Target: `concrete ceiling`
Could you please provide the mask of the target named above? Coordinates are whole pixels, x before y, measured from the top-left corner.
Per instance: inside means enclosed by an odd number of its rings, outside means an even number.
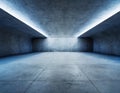
[[[45,38],[45,36],[39,33],[30,27],[19,20],[12,16],[7,13],[1,9],[0,10],[0,31],[3,32],[1,31],[12,33],[23,34],[30,37],[31,38]]]
[[[113,16],[112,15],[112,13],[117,11],[117,13],[119,8],[120,10],[120,0],[0,0],[0,4],[1,8],[5,10],[11,14],[19,19],[22,18],[21,20],[25,23],[31,23],[29,25],[36,29],[41,33],[49,37],[70,37],[79,35],[80,33],[81,32],[91,24],[96,23],[95,21],[98,21],[98,19],[103,19],[103,15],[105,18],[105,15],[109,14],[110,16],[107,17]]]
[[[100,24],[96,26],[92,29],[91,29],[87,32],[81,35],[80,37],[93,37],[97,35],[98,34],[105,32],[114,31],[115,32],[116,31],[117,32],[118,31],[119,33],[120,29],[120,12],[118,12],[118,13],[106,20]]]

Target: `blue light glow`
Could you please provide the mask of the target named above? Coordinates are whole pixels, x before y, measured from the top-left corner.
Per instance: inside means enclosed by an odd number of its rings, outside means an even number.
[[[47,38],[46,40],[45,38],[43,42],[42,39],[40,44],[42,45],[39,45],[43,47],[43,49],[46,49],[50,51],[76,51],[82,48],[81,43],[80,45],[80,40],[77,38]]]
[[[32,22],[33,21],[28,18],[30,17],[28,17],[24,14],[23,14],[19,11],[16,10],[11,7],[10,7],[6,4],[4,3],[6,2],[0,1],[0,8],[8,13],[16,18],[24,23],[32,28],[46,37],[47,37],[49,36],[45,33],[46,32],[42,30],[39,26]]]
[[[76,35],[75,33],[75,37],[79,37],[80,36],[88,31],[101,23],[114,15],[120,11],[120,1],[114,5],[112,5],[109,9],[101,11],[98,15],[97,13],[97,17],[96,15],[95,18],[91,20],[91,21],[86,24],[88,25],[86,25],[82,28],[80,28],[80,30]]]

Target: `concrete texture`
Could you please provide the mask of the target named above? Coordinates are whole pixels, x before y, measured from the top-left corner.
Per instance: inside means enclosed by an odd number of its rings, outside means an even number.
[[[77,52],[82,51],[86,52],[84,51],[90,51],[88,52],[92,51],[92,46],[93,48],[92,44],[93,46],[92,39],[90,38],[51,38],[41,39],[37,38],[39,39],[33,39],[33,51],[40,52],[49,52],[49,51],[53,52],[58,51],[65,51],[63,52],[67,51],[71,52],[69,51],[74,52],[72,51]]]
[[[24,30],[28,30],[29,32],[29,29],[25,29],[29,27],[27,26],[23,23],[18,20],[5,12],[4,11],[0,9],[0,57],[2,56],[6,56],[19,54],[32,52],[32,40],[31,38],[35,35],[31,35],[27,32]]]
[[[11,32],[15,33],[13,32],[18,33],[23,33],[29,35],[29,37],[34,38],[38,38],[36,37],[42,38],[46,37],[44,36],[35,30],[24,23],[11,15],[4,11],[5,10],[0,9],[0,30],[6,30],[10,32]]]
[[[118,55],[120,55],[120,50],[119,45],[120,47],[120,41],[119,43],[120,39],[120,29],[113,29],[115,30],[110,29],[109,31],[101,33],[95,36],[93,40],[94,44],[93,42],[94,46],[93,44],[93,51],[95,52],[107,54]],[[111,30],[113,31],[110,31]]]
[[[107,54],[118,55],[120,55],[120,50],[119,45],[120,47],[120,41],[119,43],[120,39],[120,20],[119,22],[120,16],[120,12],[118,13],[109,19],[99,25],[87,33],[82,36],[89,36],[93,37],[93,51],[95,52]],[[91,33],[96,32],[93,34]]]
[[[13,55],[19,54],[32,52],[32,41],[31,43],[32,40],[29,36],[21,33],[19,33],[19,30],[17,33],[12,31],[12,32],[4,30],[6,29],[2,30],[0,29],[1,30],[0,33],[0,56],[4,56]]]
[[[120,41],[119,43],[120,39],[120,20],[119,22],[120,18],[120,12],[119,12],[113,16],[102,23],[98,25],[92,29],[80,36],[81,37],[91,37],[93,40],[93,52],[101,53],[105,54],[120,55],[120,50],[119,45],[120,47]]]
[[[36,38],[39,37],[44,38],[44,36],[37,32],[33,29],[22,22],[14,17],[10,15],[1,9],[0,10],[0,57],[2,56],[6,56],[20,54],[32,52],[32,38]]]
[[[92,53],[72,52],[45,52],[43,53],[35,53],[26,55],[4,58],[0,59],[0,93],[119,93],[120,91],[120,87],[119,89],[120,83],[120,61],[119,63],[120,57],[110,56],[101,55]]]
[[[88,31],[80,36],[81,37],[87,37],[96,36],[94,35],[98,34],[102,32],[109,31],[109,32],[115,30],[119,30],[118,31],[120,30],[120,20],[119,22],[120,16],[120,12],[118,12],[118,13],[106,20],[100,24],[93,28]],[[113,33],[113,34],[114,34],[115,33]],[[112,33],[112,32],[111,32],[111,33]]]
[[[116,6],[120,4],[120,0],[73,0],[75,1],[71,0],[0,0],[1,8],[5,9],[3,10],[7,10],[11,13],[15,14],[28,20],[33,23],[33,25],[37,26],[41,31],[41,29],[46,33],[47,33],[49,37],[69,37],[73,36],[84,29],[85,28],[94,23],[99,19],[101,19],[101,15],[102,16],[109,14],[106,12],[113,12]]]

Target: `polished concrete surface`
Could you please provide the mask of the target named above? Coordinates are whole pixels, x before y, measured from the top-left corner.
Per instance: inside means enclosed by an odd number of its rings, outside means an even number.
[[[91,53],[73,52],[45,52],[43,53],[36,53],[25,55],[16,56],[3,58],[0,59],[0,93],[120,93],[120,57],[118,57],[103,55]]]

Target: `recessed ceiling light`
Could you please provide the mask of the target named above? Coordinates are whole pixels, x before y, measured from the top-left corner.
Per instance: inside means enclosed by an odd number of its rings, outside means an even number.
[[[88,23],[90,24],[88,24],[81,29],[76,35],[75,33],[75,37],[79,37],[83,34],[90,30],[101,23],[114,15],[120,11],[120,2],[118,2],[118,3],[111,8],[110,8],[107,10],[100,12],[100,14],[98,14],[96,18],[95,18],[90,22]]]
[[[0,2],[0,8],[9,14],[13,16],[24,23],[32,28],[41,34],[46,37],[48,37],[48,36],[39,26],[32,22],[33,21],[28,18],[30,17],[28,17],[24,14],[23,14],[19,11],[13,9],[15,8],[9,7],[8,6],[8,5],[1,1]]]

